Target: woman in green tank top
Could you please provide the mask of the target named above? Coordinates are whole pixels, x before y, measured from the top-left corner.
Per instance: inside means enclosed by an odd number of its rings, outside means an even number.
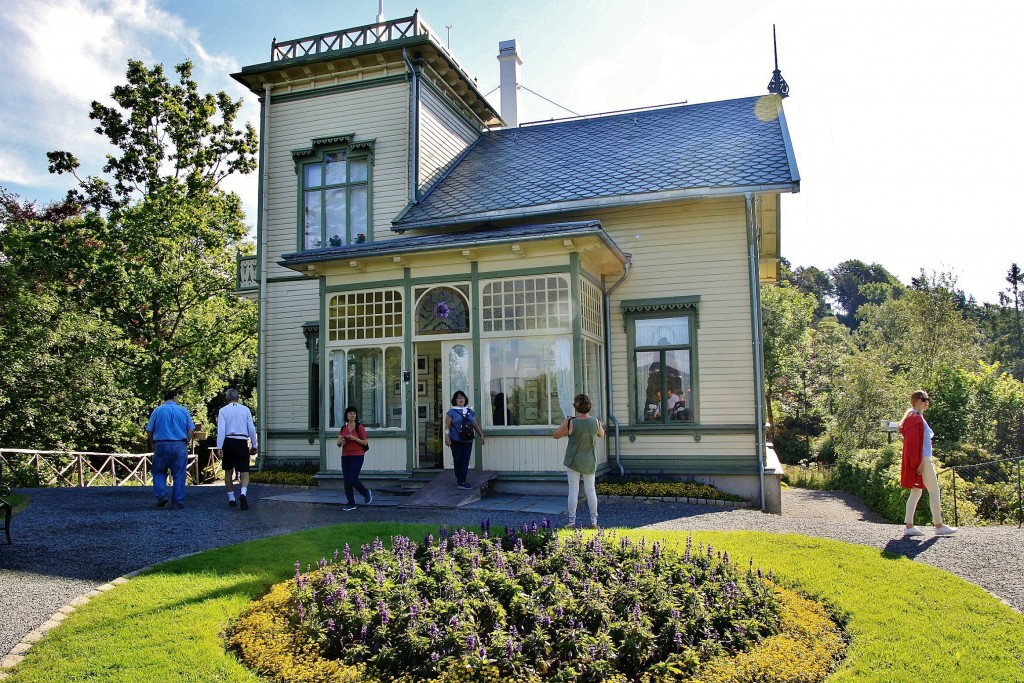
[[[592,405],[590,398],[585,394],[579,394],[574,399],[575,417],[567,417],[552,435],[555,440],[568,435],[568,442],[563,463],[567,469],[568,487],[568,528],[575,528],[580,479],[582,478],[591,518],[591,528],[597,528],[597,498],[595,482],[596,472],[597,439],[605,436],[605,431],[599,420],[589,415]]]

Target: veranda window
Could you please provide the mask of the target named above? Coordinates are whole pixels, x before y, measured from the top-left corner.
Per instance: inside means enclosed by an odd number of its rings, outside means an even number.
[[[484,424],[491,426],[551,426],[559,424],[566,415],[572,414],[573,380],[572,345],[570,336],[544,337],[493,339],[483,342],[482,355],[483,363],[482,378],[491,400],[491,410],[484,415]],[[502,413],[502,403],[506,412]]]
[[[357,409],[360,421],[367,427],[387,427],[400,428],[402,424],[402,383],[401,379],[402,351],[401,346],[362,347],[332,350],[329,357],[330,416],[329,427],[338,429],[344,424],[344,409],[351,404]]]

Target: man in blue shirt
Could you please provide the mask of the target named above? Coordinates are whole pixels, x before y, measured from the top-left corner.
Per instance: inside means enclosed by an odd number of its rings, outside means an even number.
[[[168,504],[166,481],[168,469],[173,479],[173,488],[171,504],[172,509],[182,509],[185,495],[185,477],[188,454],[188,442],[192,439],[195,429],[195,425],[187,409],[177,403],[178,390],[173,389],[166,391],[164,403],[153,410],[146,426],[147,436],[153,440],[153,485],[157,500],[156,507],[161,508]]]

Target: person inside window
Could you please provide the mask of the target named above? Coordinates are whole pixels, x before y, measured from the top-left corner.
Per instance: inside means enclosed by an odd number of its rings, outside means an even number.
[[[499,392],[495,395],[493,413],[493,424],[496,426],[508,426],[516,424],[511,411],[507,406],[505,394],[503,392]]]

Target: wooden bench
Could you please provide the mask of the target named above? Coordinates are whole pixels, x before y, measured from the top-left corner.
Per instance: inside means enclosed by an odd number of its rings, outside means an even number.
[[[8,546],[12,543],[10,532],[10,526],[12,514],[12,505],[2,498],[11,494],[11,488],[3,484],[3,465],[0,461],[0,512],[3,516],[3,524],[2,529],[5,533]]]

